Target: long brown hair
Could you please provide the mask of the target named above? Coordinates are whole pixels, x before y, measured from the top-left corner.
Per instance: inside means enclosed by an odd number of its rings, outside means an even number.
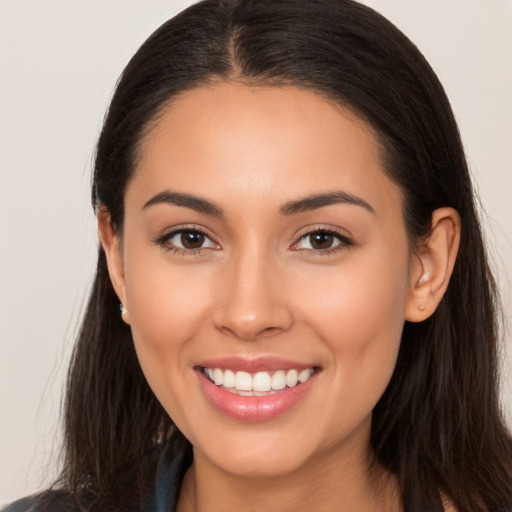
[[[417,324],[405,324],[396,370],[373,414],[371,446],[377,460],[398,477],[404,509],[410,512],[427,512],[443,492],[461,512],[512,510],[512,442],[502,419],[497,392],[497,311],[496,286],[488,265],[472,187],[458,129],[442,86],[421,53],[400,31],[373,10],[350,0],[206,0],[189,8],[164,24],[146,41],[127,65],[117,86],[97,146],[92,195],[93,207],[105,206],[110,212],[114,228],[122,233],[124,192],[133,172],[141,142],[166,103],[179,93],[215,80],[235,80],[258,85],[290,84],[320,93],[352,109],[376,130],[386,151],[386,172],[402,189],[405,199],[404,217],[412,242],[428,234],[432,210],[442,206],[454,207],[461,215],[462,227],[460,252],[447,293],[430,319]],[[139,366],[130,331],[120,318],[118,300],[109,281],[103,250],[99,249],[96,277],[70,367],[65,408],[65,463],[60,485],[88,510],[120,509],[143,499],[154,476],[149,453],[172,439],[186,447],[187,443],[149,389]]]

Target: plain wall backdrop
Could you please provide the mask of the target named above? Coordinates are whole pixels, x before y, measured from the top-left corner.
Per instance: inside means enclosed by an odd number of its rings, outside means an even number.
[[[56,476],[60,440],[59,417],[61,394],[71,347],[95,264],[97,245],[95,221],[89,199],[90,169],[95,142],[117,77],[143,40],[164,21],[192,2],[185,0],[0,0],[0,504],[38,490]],[[487,235],[503,295],[506,318],[504,341],[511,345],[512,203],[512,0],[366,0],[368,4],[388,17],[416,43],[438,74],[445,87],[458,120],[472,170],[485,210]],[[512,421],[512,364],[504,357],[503,398],[510,425]]]

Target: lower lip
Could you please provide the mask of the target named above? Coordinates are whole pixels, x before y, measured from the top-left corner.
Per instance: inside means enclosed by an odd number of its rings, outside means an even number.
[[[261,396],[243,396],[232,393],[214,384],[206,377],[201,369],[197,369],[196,372],[200,385],[206,396],[215,408],[226,415],[239,420],[250,421],[262,421],[274,418],[284,413],[292,408],[300,401],[304,398],[316,380],[319,372],[315,372],[307,381],[292,388],[286,388],[271,395]]]

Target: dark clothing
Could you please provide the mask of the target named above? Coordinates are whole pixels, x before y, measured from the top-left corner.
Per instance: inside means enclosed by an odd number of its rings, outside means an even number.
[[[131,508],[129,512],[172,512],[175,508],[184,474],[192,462],[191,449],[183,449],[183,443],[174,443],[159,454],[154,489],[148,497],[140,506]],[[23,498],[9,505],[1,512],[82,512],[69,498],[69,492],[58,490],[54,490],[39,496]]]

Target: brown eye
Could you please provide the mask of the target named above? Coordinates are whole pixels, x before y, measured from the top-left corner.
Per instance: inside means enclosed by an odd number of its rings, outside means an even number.
[[[174,250],[178,252],[183,252],[198,253],[204,249],[213,249],[217,250],[221,247],[212,240],[209,236],[198,229],[179,229],[163,236],[155,241],[166,250]]]
[[[197,231],[182,231],[180,238],[181,246],[186,249],[192,250],[193,249],[198,249],[202,247],[204,243],[206,238],[204,234]]]
[[[303,235],[297,243],[292,246],[292,250],[301,250],[312,251],[321,254],[327,254],[335,250],[340,250],[351,247],[353,243],[349,238],[340,233],[331,230],[323,229],[318,229]]]
[[[311,248],[317,250],[330,249],[335,241],[335,237],[331,234],[327,232],[321,232],[321,231],[309,235]]]

